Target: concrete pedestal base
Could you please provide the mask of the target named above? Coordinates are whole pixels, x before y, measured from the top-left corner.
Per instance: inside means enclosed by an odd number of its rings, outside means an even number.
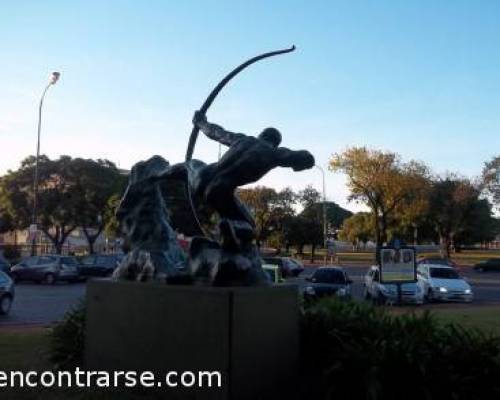
[[[229,399],[246,400],[295,398],[297,378],[299,341],[297,291],[296,287],[236,288],[212,288],[101,281],[92,281],[88,283],[87,302],[86,369],[113,371],[121,370],[152,371],[157,375],[157,380],[165,380],[162,374],[171,371],[183,372],[218,371],[222,374],[222,388],[170,389],[164,384],[155,390],[165,392],[165,399]]]

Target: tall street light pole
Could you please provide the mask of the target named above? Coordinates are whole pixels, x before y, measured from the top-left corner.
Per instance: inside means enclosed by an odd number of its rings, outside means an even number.
[[[327,254],[326,256],[327,246],[327,226],[326,205],[326,193],[325,178],[325,174],[324,170],[321,166],[317,165],[314,166],[318,169],[319,169],[322,175],[322,188],[323,200],[322,204],[323,218],[323,244],[325,251],[325,263],[326,265]]]
[[[33,201],[32,224],[30,227],[30,233],[32,236],[32,243],[31,254],[34,255],[36,254],[36,243],[37,221],[38,217],[37,213],[38,203],[39,170],[40,142],[41,130],[42,108],[44,99],[48,89],[52,86],[59,80],[60,76],[60,72],[53,72],[50,76],[49,81],[44,90],[41,97],[39,105],[37,136],[36,158],[35,163],[34,181],[33,185],[34,195]]]

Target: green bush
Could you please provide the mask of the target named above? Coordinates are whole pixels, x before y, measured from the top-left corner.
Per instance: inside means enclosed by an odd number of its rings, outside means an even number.
[[[489,399],[500,398],[500,338],[488,336],[476,330],[465,329],[457,325],[439,323],[429,312],[419,315],[411,314],[395,316],[382,309],[366,304],[327,299],[306,308],[303,313],[301,325],[301,373],[304,397],[308,399],[337,399],[341,398],[356,399]]]
[[[83,360],[85,336],[85,315],[86,311],[85,302],[81,301],[78,305],[66,313],[62,321],[55,325],[50,334],[49,358],[56,369],[71,369],[83,365]]]

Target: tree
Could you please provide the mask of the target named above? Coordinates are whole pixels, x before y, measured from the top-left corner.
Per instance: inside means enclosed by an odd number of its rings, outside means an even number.
[[[434,225],[439,237],[443,252],[449,257],[451,248],[455,238],[466,230],[467,221],[472,215],[474,209],[477,205],[480,192],[468,179],[450,175],[443,178],[438,178],[433,182],[429,200],[429,218]]]
[[[308,185],[307,187],[298,193],[298,199],[304,209],[309,207],[314,204],[319,202],[321,199],[321,195],[319,191],[315,189],[312,185]]]
[[[266,239],[270,231],[269,229],[273,220],[273,211],[277,200],[278,194],[274,189],[262,186],[257,186],[253,188],[238,189],[238,195],[241,200],[249,209],[255,219],[256,229],[256,241],[258,246],[260,247],[261,243]]]
[[[306,244],[311,244],[315,247],[319,243],[322,241],[322,231],[321,226],[309,218],[302,215],[294,216],[290,221],[290,229],[288,233],[287,239],[290,244],[296,246],[298,254],[303,254],[303,249]],[[312,248],[311,256],[312,260],[314,256],[314,248]]]
[[[75,212],[77,217],[76,223],[81,226],[88,243],[90,255],[94,253],[94,243],[103,231],[108,222],[108,218],[113,218],[108,209],[114,205],[109,203],[110,198],[120,196],[123,192],[125,188],[127,177],[121,174],[115,164],[107,160],[95,160],[76,158],[71,161],[70,166],[75,176],[74,189],[78,199]]]
[[[326,223],[328,227],[337,229],[341,227],[345,219],[351,216],[353,213],[341,207],[334,202],[328,201],[326,202],[321,202],[309,203],[300,214],[307,222],[306,226],[308,230],[309,243],[312,247],[311,252],[311,256],[314,260],[315,251],[317,246],[322,246],[325,239],[324,234],[324,224],[323,213],[325,210]]]
[[[105,220],[105,224],[104,231],[106,235],[111,238],[117,238],[120,234],[120,229],[118,221],[116,217],[116,213],[121,200],[121,196],[117,194],[113,194],[108,200],[104,212]]]
[[[486,162],[482,174],[483,186],[491,197],[494,203],[500,208],[500,155],[499,155],[495,157],[489,162]]]
[[[104,209],[110,193],[120,189],[122,178],[115,166],[108,161],[97,161],[78,159],[73,159],[68,156],[62,156],[58,159],[52,160],[42,155],[39,159],[39,189],[37,213],[37,221],[39,229],[47,236],[52,243],[56,252],[61,253],[62,247],[68,236],[79,224],[87,231],[93,226],[106,223],[102,217],[99,222],[98,215],[104,216]],[[33,196],[33,180],[36,157],[31,156],[22,161],[20,168],[15,171],[8,171],[0,183],[0,192],[3,206],[2,219],[10,218],[12,229],[25,229],[32,223]],[[88,245],[92,247],[90,240]]]
[[[364,212],[360,212],[351,216],[344,221],[340,233],[340,239],[351,242],[356,248],[362,242],[364,246],[370,240],[374,240],[375,236],[373,223],[373,219],[369,213]]]
[[[467,215],[465,219],[463,228],[457,234],[454,239],[455,248],[459,249],[461,245],[470,245],[478,243],[484,243],[492,241],[499,232],[499,221],[492,216],[492,209],[491,205],[487,199],[483,199],[477,198],[473,203],[470,211]]]
[[[423,188],[428,180],[428,171],[426,166],[414,161],[403,163],[396,153],[368,149],[364,147],[351,147],[341,154],[334,154],[330,161],[330,170],[346,173],[348,180],[348,186],[351,192],[349,199],[366,204],[371,210],[375,232],[376,241],[379,245],[388,240],[387,233],[389,226],[397,211],[403,204],[411,202]]]

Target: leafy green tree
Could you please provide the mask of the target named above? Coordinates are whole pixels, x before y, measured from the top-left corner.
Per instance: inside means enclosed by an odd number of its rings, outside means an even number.
[[[500,208],[500,154],[490,161],[485,163],[482,174],[483,185],[487,192],[491,197],[494,203]]]
[[[439,237],[443,252],[449,257],[451,247],[456,237],[464,232],[467,226],[467,222],[471,217],[479,199],[480,192],[468,179],[459,177],[452,175],[442,178],[438,178],[433,182],[429,200],[429,218],[434,225]]]
[[[259,247],[269,234],[271,224],[273,220],[273,211],[278,195],[275,189],[262,186],[257,186],[253,188],[238,189],[238,195],[242,202],[246,204],[255,219],[256,229],[256,242]]]
[[[298,199],[301,204],[303,207],[305,209],[321,201],[321,195],[319,191],[315,189],[312,185],[309,185],[304,189],[298,193]]]
[[[499,220],[493,217],[491,205],[487,199],[483,199],[477,198],[473,203],[470,210],[467,214],[465,219],[463,228],[458,232],[454,239],[455,248],[459,250],[461,245],[470,245],[480,243],[486,243],[494,240],[496,235],[500,232],[499,227]]]
[[[105,228],[108,223],[108,218],[113,218],[107,208],[111,206],[109,200],[122,194],[126,185],[127,177],[121,174],[115,164],[107,160],[95,160],[76,158],[71,161],[70,166],[75,176],[75,185],[74,190],[77,196],[77,200],[75,213],[78,226],[81,226],[88,243],[90,254],[94,253],[94,243]]]
[[[105,224],[105,209],[110,193],[120,190],[123,180],[115,166],[108,161],[96,161],[80,159],[73,159],[68,156],[62,156],[58,159],[52,160],[42,155],[39,159],[39,189],[37,213],[37,221],[39,229],[48,237],[57,253],[62,252],[62,247],[70,233],[78,226],[82,226],[87,232],[92,227]],[[33,219],[33,180],[36,157],[31,156],[22,161],[20,168],[15,171],[8,171],[0,183],[0,195],[2,206],[2,220],[10,219],[10,229],[25,229],[30,225]]]
[[[120,236],[120,230],[118,221],[116,217],[116,212],[120,203],[121,196],[117,194],[113,194],[108,200],[104,211],[105,219],[105,224],[104,231],[107,237],[111,238],[115,238]]]
[[[369,240],[375,240],[375,235],[373,223],[373,219],[369,213],[363,212],[359,212],[344,220],[340,234],[340,239],[351,242],[354,246],[358,247],[360,243],[366,244]]]
[[[426,166],[420,163],[413,161],[405,163],[401,161],[400,156],[395,153],[376,150],[370,150],[365,147],[353,147],[340,154],[334,154],[330,161],[330,170],[346,173],[348,180],[348,186],[351,192],[349,199],[366,204],[371,210],[375,231],[376,241],[379,245],[387,241],[390,224],[394,223],[396,214],[404,205],[412,202],[424,188],[428,181],[428,170]]]

